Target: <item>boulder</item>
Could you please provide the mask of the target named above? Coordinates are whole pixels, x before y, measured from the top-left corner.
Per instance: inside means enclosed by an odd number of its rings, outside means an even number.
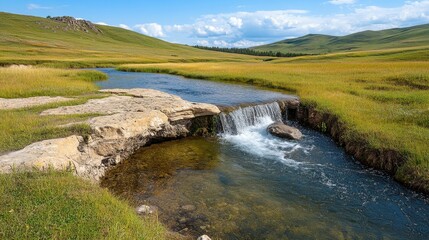
[[[271,134],[278,137],[283,138],[295,140],[300,140],[302,137],[302,133],[297,129],[293,127],[287,125],[281,122],[275,122],[267,127],[267,131]]]
[[[79,149],[79,145],[83,142],[83,138],[78,136],[71,136],[69,137],[56,139],[52,139],[34,143],[21,150],[4,155],[0,157],[0,168],[1,172],[10,172],[15,169],[36,168],[41,170],[51,168],[65,170],[69,168],[74,169],[81,155]]]

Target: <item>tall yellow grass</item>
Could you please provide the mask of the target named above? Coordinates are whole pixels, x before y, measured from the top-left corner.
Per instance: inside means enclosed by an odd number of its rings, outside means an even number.
[[[10,67],[0,68],[0,97],[5,98],[30,97],[33,96],[70,96],[96,92],[98,88],[91,80],[101,80],[107,78],[103,73],[94,71],[78,70],[70,70],[32,67],[30,66],[16,65]]]

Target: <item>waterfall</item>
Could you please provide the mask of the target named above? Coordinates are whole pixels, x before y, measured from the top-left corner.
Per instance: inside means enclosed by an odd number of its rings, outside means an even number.
[[[272,103],[241,108],[240,108],[229,113],[220,113],[221,128],[221,132],[225,134],[235,135],[241,133],[248,127],[268,122],[281,121],[282,119],[282,115],[280,107],[276,101]]]

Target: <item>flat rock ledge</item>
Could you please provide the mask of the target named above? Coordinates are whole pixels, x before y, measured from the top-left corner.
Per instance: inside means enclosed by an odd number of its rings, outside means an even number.
[[[41,97],[18,98],[9,99],[1,98],[0,99],[0,110],[7,110],[23,108],[37,106],[43,105],[56,102],[61,102],[73,100],[72,98],[58,97],[39,96]]]
[[[88,122],[92,131],[91,136],[71,136],[64,138],[52,139],[34,143],[21,150],[0,156],[0,172],[9,172],[15,169],[44,169],[51,168],[61,170],[71,169],[79,176],[97,181],[104,173],[107,168],[114,165],[127,158],[138,149],[154,141],[166,139],[173,139],[189,135],[193,119],[198,117],[218,115],[220,111],[216,106],[209,104],[188,102],[177,96],[150,89],[109,89],[101,92],[113,94],[107,98],[93,99],[84,104],[73,106],[61,107],[44,111],[40,115],[61,115],[91,113],[104,115],[92,118]]]

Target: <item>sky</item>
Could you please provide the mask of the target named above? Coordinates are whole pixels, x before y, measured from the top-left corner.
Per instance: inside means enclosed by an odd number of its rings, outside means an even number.
[[[326,34],[340,36],[366,30],[377,30],[429,23],[429,0],[402,1],[398,0],[265,0],[208,0],[204,1],[188,0],[157,0],[153,1],[143,0],[139,1],[83,0],[0,0],[0,11],[44,17],[49,16],[71,16],[88,20],[96,23],[124,28],[175,43],[224,47],[247,47],[275,42],[280,40],[302,36],[308,34]]]

